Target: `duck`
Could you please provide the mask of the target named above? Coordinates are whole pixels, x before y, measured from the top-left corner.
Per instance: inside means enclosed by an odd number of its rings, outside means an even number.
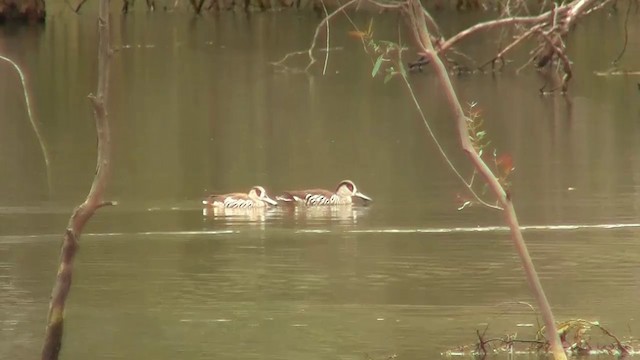
[[[349,180],[342,180],[339,183],[334,192],[328,190],[320,189],[286,191],[276,197],[276,200],[286,203],[303,205],[308,206],[347,205],[353,203],[353,196],[369,202],[374,200],[373,199],[359,191],[353,181]]]
[[[211,195],[202,201],[203,204],[214,208],[242,209],[257,208],[264,208],[270,205],[277,206],[277,202],[269,197],[264,187],[260,186],[253,186],[248,193],[232,193],[220,195]]]

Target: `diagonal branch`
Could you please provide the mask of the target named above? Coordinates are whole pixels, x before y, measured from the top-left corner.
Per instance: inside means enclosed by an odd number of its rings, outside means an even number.
[[[447,164],[459,179],[467,188],[470,194],[474,197],[476,201],[482,205],[495,210],[504,210],[502,207],[488,203],[481,198],[474,190],[472,186],[474,181],[467,182],[451,161],[444,150],[428,122],[411,86],[405,74],[401,74],[403,81],[406,86],[424,124],[432,140],[435,143],[436,147]]]
[[[504,26],[520,24],[534,24],[542,22],[546,22],[552,19],[553,15],[553,11],[549,11],[538,16],[524,17],[512,17],[488,21],[474,25],[460,32],[442,43],[438,50],[439,53],[445,52],[457,43],[466,38],[476,33]],[[564,11],[568,11],[565,8]]]
[[[100,0],[99,6],[98,25],[99,42],[98,47],[98,81],[96,94],[89,97],[93,106],[98,143],[97,148],[97,170],[91,188],[84,202],[76,208],[68,222],[68,226],[65,232],[60,257],[60,264],[51,297],[44,343],[41,356],[41,360],[54,360],[58,358],[62,345],[65,303],[70,290],[73,272],[73,263],[78,247],[78,240],[86,223],[93,216],[97,209],[111,203],[103,201],[103,198],[111,168],[111,137],[106,107],[107,103],[109,70],[110,47],[109,32],[109,0]]]
[[[468,136],[467,118],[458,99],[445,67],[433,46],[428,31],[422,7],[418,0],[411,0],[409,6],[405,11],[410,20],[411,27],[420,49],[430,61],[438,78],[447,99],[450,108],[454,114],[459,140],[462,148],[478,172],[483,178],[497,198],[504,211],[505,220],[510,227],[512,240],[523,266],[527,281],[542,313],[549,338],[552,353],[556,360],[566,360],[566,355],[559,338],[551,308],[544,292],[525,243],[511,199],[510,193],[506,192],[490,169],[482,160],[474,148]]]

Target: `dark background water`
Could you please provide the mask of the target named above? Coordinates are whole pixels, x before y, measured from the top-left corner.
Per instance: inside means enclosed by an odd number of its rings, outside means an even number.
[[[321,76],[322,59],[309,75],[278,72],[270,63],[286,53],[307,48],[318,19],[303,13],[228,14],[195,18],[189,14],[141,13],[113,17],[113,55],[109,110],[114,131],[114,172],[107,196],[121,205],[100,210],[85,229],[68,306],[64,350],[65,358],[94,358],[361,359],[367,354],[380,359],[395,353],[405,359],[431,358],[452,347],[475,341],[475,330],[487,326],[492,334],[533,331],[515,327],[519,323],[536,323],[528,308],[504,303],[532,300],[499,213],[477,207],[458,212],[456,195],[465,191],[436,151],[400,80],[371,79],[371,60],[347,33],[351,28],[345,19],[332,24],[332,47],[326,76]],[[640,96],[637,76],[598,77],[593,72],[607,69],[623,44],[622,16],[602,13],[583,20],[568,41],[575,72],[567,97],[537,95],[545,79],[530,68],[516,76],[514,63],[502,74],[455,77],[454,83],[464,103],[478,102],[490,139],[500,152],[514,156],[513,197],[534,260],[559,321],[575,317],[599,321],[621,336],[638,333],[640,174]],[[95,167],[94,126],[87,95],[96,88],[96,24],[91,10],[78,17],[62,10],[53,13],[44,28],[0,29],[0,53],[17,61],[27,73],[37,118],[51,162],[48,168],[26,112],[17,74],[6,62],[0,65],[0,341],[2,358],[33,358],[39,351],[62,232],[71,212],[88,191]],[[200,200],[208,192],[246,191],[256,183],[273,192],[302,187],[332,187],[346,177],[375,200],[372,206],[329,213],[273,211],[258,217],[203,217]],[[472,173],[457,145],[452,119],[433,76],[427,71],[411,77],[428,119],[453,160],[466,176]],[[630,21],[628,50],[621,65],[637,70],[640,51],[638,16]],[[461,47],[482,61],[491,58],[496,37],[470,39]],[[475,20],[476,15],[438,15],[448,35]],[[375,17],[376,36],[397,39],[397,18]],[[370,15],[358,15],[353,20],[365,29]]]

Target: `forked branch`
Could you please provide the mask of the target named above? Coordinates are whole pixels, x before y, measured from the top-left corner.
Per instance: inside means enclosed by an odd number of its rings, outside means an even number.
[[[60,264],[51,296],[44,342],[40,359],[47,360],[54,360],[58,358],[62,344],[65,304],[72,282],[74,258],[78,248],[78,240],[86,223],[94,214],[98,208],[112,203],[103,201],[103,198],[111,168],[111,138],[107,111],[106,107],[107,103],[110,53],[108,0],[100,0],[99,6],[98,25],[99,42],[98,47],[98,81],[96,94],[89,95],[93,108],[98,142],[97,149],[97,168],[91,188],[84,202],[76,208],[71,217],[64,235],[60,257]]]
[[[286,54],[283,58],[275,62],[270,63],[273,65],[284,68],[288,68],[283,64],[291,57],[295,55],[307,54],[309,58],[309,62],[306,67],[304,71],[308,71],[313,65],[317,60],[313,54],[313,52],[316,48],[317,39],[318,39],[321,29],[328,26],[328,22],[337,14],[343,11],[354,4],[361,0],[351,0],[346,3],[342,5],[332,12],[327,15],[325,7],[325,16],[323,20],[317,25],[313,38],[311,45],[309,48],[303,51],[298,51]],[[328,46],[328,41],[327,39],[327,47],[325,50],[328,52],[330,50]],[[326,72],[326,62],[328,58],[325,58],[325,66],[324,68]],[[326,35],[328,39],[329,35],[328,29]],[[324,3],[322,3],[322,4],[324,8]]]
[[[478,173],[482,176],[498,200],[510,229],[513,242],[521,261],[529,284],[545,322],[552,353],[556,360],[566,360],[566,356],[559,338],[554,318],[524,241],[512,202],[510,193],[506,192],[498,180],[476,151],[469,138],[468,122],[456,93],[451,82],[447,71],[437,52],[434,48],[429,35],[422,6],[418,0],[410,0],[405,12],[409,20],[409,24],[419,47],[431,64],[448,101],[449,107],[454,114],[460,143],[463,150],[467,155]]]

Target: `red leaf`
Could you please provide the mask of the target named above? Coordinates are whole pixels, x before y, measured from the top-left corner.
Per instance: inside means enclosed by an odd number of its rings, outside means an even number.
[[[512,157],[508,154],[502,154],[497,157],[496,162],[496,163],[500,169],[500,170],[505,176],[509,174],[514,170]]]
[[[354,38],[361,39],[362,39],[367,35],[365,32],[359,31],[348,31],[348,35]]]

